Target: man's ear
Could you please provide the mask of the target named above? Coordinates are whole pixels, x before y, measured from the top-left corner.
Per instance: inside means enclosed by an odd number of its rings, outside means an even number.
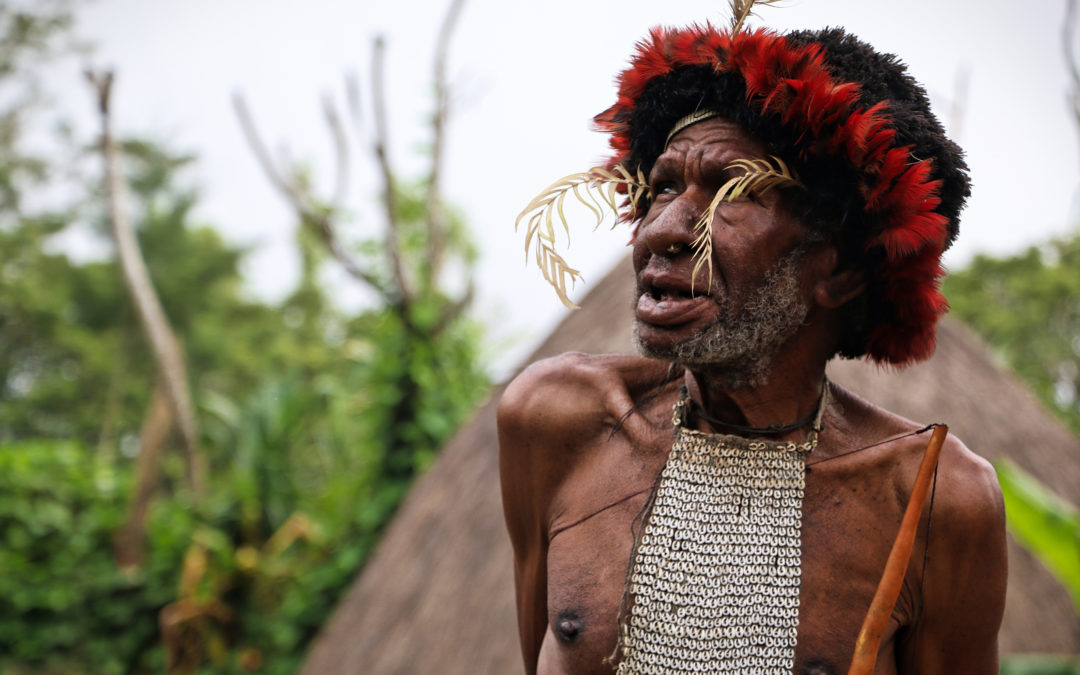
[[[865,290],[866,283],[861,272],[846,269],[837,271],[829,277],[818,281],[814,289],[814,297],[817,303],[823,307],[831,309],[837,309],[855,298]]]
[[[826,272],[814,283],[813,296],[819,306],[830,309],[836,309],[851,301],[865,290],[866,284],[862,273],[851,269],[839,268],[839,257],[835,247],[829,246],[820,262]]]

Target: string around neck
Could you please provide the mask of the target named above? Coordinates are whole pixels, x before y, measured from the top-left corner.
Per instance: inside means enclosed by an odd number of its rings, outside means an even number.
[[[685,384],[681,386],[681,397],[688,401],[691,412],[707,422],[717,430],[723,430],[747,436],[778,436],[801,428],[812,422],[812,432],[818,434],[824,430],[824,412],[827,405],[829,384],[827,376],[823,381],[821,394],[816,409],[798,420],[787,424],[780,424],[758,427],[730,423],[708,415],[701,404],[688,394],[688,390]]]

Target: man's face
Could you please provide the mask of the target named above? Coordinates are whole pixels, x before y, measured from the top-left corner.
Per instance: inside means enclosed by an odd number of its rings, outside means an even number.
[[[679,132],[656,162],[649,177],[654,199],[634,241],[634,262],[638,285],[635,337],[645,355],[692,365],[712,364],[741,375],[739,384],[751,384],[762,376],[776,350],[799,329],[807,313],[807,293],[800,278],[802,249],[807,233],[803,225],[782,206],[778,190],[722,203],[715,211],[712,229],[712,284],[705,264],[692,280],[694,226],[710,204],[718,189],[738,172],[725,169],[734,159],[767,159],[763,145],[734,124],[718,117],[695,124]]]

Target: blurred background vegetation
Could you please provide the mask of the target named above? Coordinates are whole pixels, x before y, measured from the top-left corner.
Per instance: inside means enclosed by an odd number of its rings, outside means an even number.
[[[482,327],[467,314],[471,292],[445,293],[433,256],[467,271],[475,256],[464,219],[440,200],[437,177],[442,92],[436,84],[431,171],[411,181],[383,165],[386,232],[345,246],[335,237],[339,205],[313,195],[304,167],[263,165],[291,202],[298,222],[296,245],[303,263],[300,283],[282,302],[259,302],[244,292],[240,270],[246,251],[227,245],[213,226],[191,217],[200,195],[189,185],[198,158],[150,139],[120,138],[117,147],[131,194],[129,212],[153,286],[184,355],[198,425],[197,446],[206,463],[206,485],[192,490],[175,416],[158,394],[161,374],[116,260],[79,262],[55,242],[74,227],[108,242],[111,228],[97,139],[76,138],[38,87],[38,73],[49,61],[79,48],[71,36],[72,5],[52,0],[33,4],[0,2],[0,673],[295,672],[307,645],[367,557],[410,483],[488,392]],[[1068,426],[1080,433],[1080,235],[1074,234],[1004,259],[981,257],[949,278],[946,289],[955,313],[980,332]],[[1080,551],[1080,523],[1074,508],[1011,475],[1003,482],[1016,504],[1035,504],[1021,515],[1025,543],[1051,543],[1064,581],[1080,599],[1068,562]],[[345,312],[318,281],[325,266],[341,266],[352,280],[373,290],[376,301],[362,311]],[[32,136],[42,119],[54,120],[48,153]]]
[[[481,327],[464,313],[468,299],[442,293],[428,257],[431,175],[390,185],[399,259],[387,260],[381,239],[357,241],[355,256],[384,291],[370,308],[353,313],[340,311],[318,280],[321,267],[340,263],[319,228],[332,227],[333,207],[306,196],[296,243],[303,263],[300,283],[281,303],[263,304],[244,293],[239,269],[246,252],[227,245],[212,226],[192,219],[199,196],[187,179],[196,158],[148,139],[119,139],[118,148],[130,190],[130,216],[154,287],[185,357],[208,479],[200,493],[189,489],[181,443],[169,413],[153,410],[158,370],[116,261],[76,262],[54,243],[57,235],[80,224],[94,237],[110,237],[96,140],[76,138],[59,122],[54,141],[64,154],[38,155],[27,127],[45,117],[62,118],[37,88],[38,69],[71,49],[72,8],[66,3],[19,4],[0,3],[0,340],[0,672],[295,672],[306,646],[365,560],[411,480],[488,391]],[[444,257],[468,264],[474,255],[460,216],[444,207],[439,237]],[[65,180],[75,198],[59,205],[34,198]],[[160,445],[154,465],[139,467],[148,443]],[[407,295],[394,286],[395,262],[408,282]],[[293,188],[302,189],[303,171],[286,166]],[[147,511],[132,521],[141,488]]]

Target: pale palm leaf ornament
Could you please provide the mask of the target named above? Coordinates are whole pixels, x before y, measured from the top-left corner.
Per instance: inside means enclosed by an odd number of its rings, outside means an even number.
[[[556,231],[554,220],[556,213],[569,241],[569,227],[564,208],[567,195],[571,194],[592,212],[596,220],[594,229],[601,225],[608,211],[618,216],[620,212],[620,202],[624,191],[628,221],[637,217],[637,205],[651,194],[640,167],[634,175],[620,164],[610,169],[596,167],[584,172],[572,174],[557,181],[545,189],[524,208],[515,221],[515,230],[519,229],[523,220],[527,221],[525,241],[526,263],[533,246],[535,260],[544,277],[553,287],[565,306],[577,309],[577,305],[570,300],[567,293],[567,284],[573,285],[582,278],[579,271],[571,267],[562,256],[555,251]],[[619,222],[617,217],[612,227]]]
[[[583,277],[556,250],[556,216],[569,242],[569,226],[565,210],[566,197],[572,194],[576,200],[590,210],[595,219],[594,229],[602,224],[608,211],[617,216],[626,208],[624,220],[632,221],[639,216],[639,205],[647,203],[653,195],[640,168],[633,174],[621,164],[609,169],[599,167],[564,177],[546,188],[524,208],[515,221],[515,231],[526,221],[525,242],[526,263],[531,252],[546,281],[552,286],[565,306],[576,309],[577,305],[570,300],[567,290]],[[763,195],[773,188],[802,185],[786,163],[775,155],[768,159],[737,159],[724,168],[743,172],[723,184],[694,227],[693,255],[695,263],[692,275],[695,280],[702,266],[708,265],[709,287],[712,282],[712,225],[716,210],[722,202],[732,202],[750,194]]]
[[[770,156],[770,159],[736,159],[724,168],[729,171],[740,169],[745,172],[726,181],[717,192],[709,206],[702,214],[694,227],[695,238],[692,245],[695,264],[692,272],[691,293],[694,293],[694,286],[698,273],[703,266],[708,266],[708,289],[712,284],[713,223],[717,209],[722,202],[732,202],[751,194],[762,196],[773,188],[793,186],[802,187],[802,184],[783,160],[776,156]]]

